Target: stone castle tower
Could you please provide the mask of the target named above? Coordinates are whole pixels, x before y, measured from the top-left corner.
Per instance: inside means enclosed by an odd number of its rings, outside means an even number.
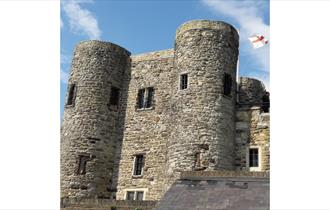
[[[252,170],[269,171],[269,133],[268,94],[260,81],[254,79],[241,77],[238,85],[236,81],[236,74],[238,55],[239,37],[237,31],[230,25],[220,21],[196,20],[185,23],[178,28],[176,32],[174,49],[131,56],[127,50],[110,42],[94,41],[85,41],[77,45],[74,54],[61,132],[61,197],[112,199],[121,200],[159,200],[183,171],[217,171],[222,170],[247,171]]]

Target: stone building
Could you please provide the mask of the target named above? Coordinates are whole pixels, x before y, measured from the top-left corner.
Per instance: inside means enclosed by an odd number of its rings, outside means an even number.
[[[61,131],[61,198],[78,198],[120,200],[144,200],[157,201],[161,199],[175,181],[179,179],[182,172],[197,171],[231,171],[239,173],[243,171],[269,171],[269,94],[260,80],[237,76],[237,63],[239,51],[239,37],[235,28],[225,22],[204,20],[195,20],[183,24],[176,30],[174,49],[166,50],[131,56],[129,51],[113,43],[100,41],[83,41],[76,46],[73,58]]]

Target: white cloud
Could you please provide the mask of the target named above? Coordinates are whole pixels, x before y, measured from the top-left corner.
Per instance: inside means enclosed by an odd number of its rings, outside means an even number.
[[[88,0],[63,0],[61,4],[65,13],[65,14],[68,18],[70,28],[72,32],[85,34],[91,39],[100,39],[101,37],[101,33],[102,33],[98,26],[98,21],[90,11],[81,7],[82,2],[83,3],[90,3],[94,1]]]
[[[265,8],[265,1],[257,1],[245,0],[237,1],[207,0],[203,0],[201,1],[211,9],[221,14],[222,15],[227,16],[235,20],[239,25],[238,29],[240,34],[240,55],[243,56],[249,55],[249,58],[253,59],[258,65],[260,71],[269,71],[269,46],[257,49],[253,49],[247,38],[254,34],[262,34],[269,38],[269,25],[265,24],[265,23],[262,17],[262,12]]]
[[[60,74],[60,78],[62,83],[67,84],[68,83],[69,77],[70,76],[68,72],[67,72],[62,69],[61,68]]]

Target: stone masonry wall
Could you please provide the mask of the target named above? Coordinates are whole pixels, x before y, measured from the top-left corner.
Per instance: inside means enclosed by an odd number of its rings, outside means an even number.
[[[191,170],[209,170],[232,169],[234,165],[233,158],[235,128],[234,119],[234,114],[236,95],[236,68],[238,52],[238,35],[235,29],[231,26],[223,22],[198,20],[185,23],[177,29],[176,37],[174,63],[174,73],[177,82],[173,87],[174,90],[172,98],[172,127],[173,131],[168,141],[168,158],[166,168],[167,188],[180,176],[180,171]],[[225,73],[228,73],[233,79],[232,87],[230,96],[223,96],[223,78]],[[183,90],[179,90],[179,78],[182,73],[188,74],[188,88]],[[201,165],[196,165],[198,153]]]
[[[114,170],[114,155],[118,149],[115,144],[122,139],[122,130],[124,118],[123,114],[126,107],[125,91],[121,92],[120,102],[118,107],[109,107],[109,102],[111,87],[115,86],[124,91],[128,81],[123,79],[127,74],[126,70],[130,68],[129,52],[122,48],[114,44],[108,42],[92,41],[87,41],[79,43],[75,50],[72,65],[72,69],[68,87],[75,83],[77,88],[73,105],[68,105],[65,107],[63,120],[61,131],[61,197],[90,198],[110,198],[111,192],[112,175]],[[79,156],[83,155],[87,158],[86,169],[85,173],[77,173],[79,162]]]
[[[77,45],[74,54],[69,85],[76,84],[76,91],[74,104],[65,107],[61,131],[61,198],[66,199],[103,199],[110,203],[112,199],[124,200],[127,190],[145,190],[144,200],[158,201],[176,180],[180,178],[180,171],[191,171],[246,170],[247,154],[249,146],[259,146],[262,155],[261,166],[262,171],[269,171],[269,114],[261,113],[259,104],[265,91],[261,81],[249,78],[240,78],[239,94],[240,103],[236,105],[236,69],[238,53],[238,35],[236,30],[227,23],[216,21],[198,20],[188,22],[179,27],[176,33],[174,49],[131,56],[127,50],[110,42],[92,41],[83,42]],[[153,104],[151,108],[137,109],[138,89],[154,87]],[[143,154],[144,162],[142,176],[133,176],[134,156]],[[119,106],[109,106],[110,93],[113,86],[120,89]],[[223,94],[223,81],[225,73],[232,77],[232,85],[229,97]],[[77,174],[80,154],[88,157],[85,174]],[[180,74],[188,74],[188,89],[180,90]],[[200,166],[195,165],[199,153]]]
[[[168,114],[171,109],[170,99],[173,87],[172,83],[173,67],[173,50],[167,50],[158,52],[135,56],[132,56],[132,64],[131,81],[129,85],[125,127],[121,158],[119,169],[119,174],[117,200],[125,199],[125,190],[132,189],[146,188],[145,197],[146,200],[159,200],[164,192],[165,173],[166,153],[167,149],[166,145],[170,132],[170,126],[167,119],[175,117]],[[138,89],[152,87],[154,88],[154,98],[152,108],[142,109],[136,108]],[[133,177],[134,155],[143,154],[145,158],[143,170],[141,177]]]
[[[269,171],[269,144],[270,140],[269,133],[269,113],[264,113],[262,108],[263,104],[263,96],[265,95],[266,91],[265,87],[261,81],[252,78],[244,77],[240,77],[239,90],[238,94],[239,98],[238,103],[236,109],[236,125],[235,154],[236,152],[235,165],[237,170],[251,170],[248,166],[249,161],[248,157],[249,147],[259,148],[259,155],[261,155],[260,162],[260,166],[257,170],[265,171]]]

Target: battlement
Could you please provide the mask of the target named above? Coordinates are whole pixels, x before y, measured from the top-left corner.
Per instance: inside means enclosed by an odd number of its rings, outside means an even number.
[[[133,55],[131,56],[132,62],[146,61],[151,60],[156,60],[169,58],[173,58],[174,56],[174,50],[172,49],[166,49],[168,50],[164,50],[158,51],[145,53],[141,54]]]

